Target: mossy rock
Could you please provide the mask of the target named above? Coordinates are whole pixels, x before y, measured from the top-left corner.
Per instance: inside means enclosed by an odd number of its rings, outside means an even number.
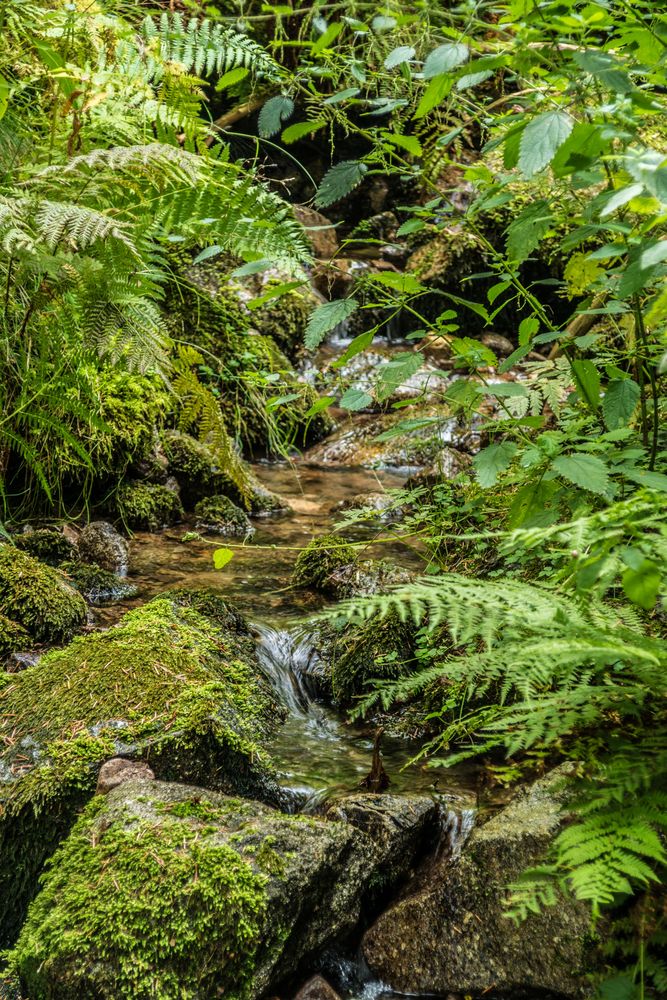
[[[397,847],[396,824],[362,821],[369,833],[357,828],[357,823],[286,815],[256,803],[225,797],[198,787],[136,780],[92,801],[49,865],[10,960],[10,969],[17,971],[32,1000],[94,998],[100,1000],[180,1000],[219,996],[249,1000],[268,994],[303,962],[351,929],[358,918],[366,886]],[[421,809],[402,809],[400,835],[404,846],[412,826],[415,840],[434,806],[427,800]]]
[[[76,553],[76,548],[64,535],[61,531],[55,529],[42,528],[32,530],[13,536],[13,541],[16,547],[49,565],[56,567],[60,566],[65,561],[73,559]]]
[[[335,568],[325,580],[324,588],[338,600],[361,596],[369,596],[380,593],[385,593],[393,587],[410,583],[415,576],[410,571],[396,565],[388,560],[362,560]]]
[[[195,507],[196,529],[203,531],[233,537],[247,537],[255,532],[245,512],[235,505],[228,497],[219,495],[200,500]]]
[[[0,690],[0,744],[11,734],[12,741],[0,760],[0,898],[7,901],[0,919],[0,942],[10,940],[17,931],[42,865],[69,827],[78,810],[94,793],[97,773],[104,760],[117,755],[146,760],[160,779],[203,782],[211,787],[273,801],[281,799],[264,746],[281,715],[256,663],[254,642],[236,615],[234,628],[223,627],[221,606],[214,621],[195,608],[215,607],[209,595],[199,604],[196,596],[182,592],[175,598],[164,596],[128,614],[112,629],[76,639],[69,647],[47,653],[38,664],[15,675]]]
[[[340,537],[330,534],[312,540],[299,554],[295,563],[292,579],[293,586],[304,587],[310,587],[327,593],[328,581],[331,573],[339,567],[347,566],[355,561],[356,553],[354,546]]]
[[[116,510],[126,527],[133,530],[143,530],[154,532],[171,525],[183,515],[183,509],[178,494],[161,484],[141,483],[125,483],[119,487],[114,498]]]
[[[0,613],[0,658],[4,657],[13,652],[28,648],[31,644],[31,640],[29,634],[21,625]]]
[[[61,569],[66,575],[72,584],[90,604],[98,604],[114,602],[136,596],[138,590],[137,586],[115,574],[95,564],[87,564],[73,561],[63,563]]]
[[[62,574],[11,545],[0,543],[0,612],[23,627],[35,642],[60,642],[69,638],[86,620],[86,606],[81,596],[67,582]]]
[[[410,622],[402,622],[396,613],[392,612],[384,616],[376,615],[363,623],[349,625],[336,635],[329,649],[332,666],[331,676],[333,697],[339,704],[348,705],[358,696],[369,693],[372,682],[394,680],[411,671],[415,664],[415,626]]]

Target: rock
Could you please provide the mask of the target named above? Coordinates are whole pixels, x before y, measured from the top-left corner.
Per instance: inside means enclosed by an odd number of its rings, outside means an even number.
[[[480,339],[481,343],[488,347],[499,357],[507,357],[514,352],[515,346],[507,337],[494,333],[486,333],[481,335]]]
[[[76,554],[75,546],[68,540],[62,532],[56,529],[41,528],[26,530],[12,539],[17,548],[28,553],[38,560],[54,567],[58,567],[62,562],[73,559]]]
[[[125,782],[139,780],[154,780],[155,776],[151,768],[145,762],[116,757],[105,762],[100,769],[96,789],[96,794],[106,794]]]
[[[85,623],[87,614],[85,603],[81,597],[69,584],[59,571],[8,544],[0,544],[0,605],[4,617],[21,628],[36,642],[61,642],[68,638]],[[5,625],[5,634],[14,649],[20,634]]]
[[[409,583],[415,578],[413,573],[386,560],[363,560],[336,568],[325,577],[320,589],[338,599],[343,599],[358,596],[367,596],[386,592],[393,587]]]
[[[91,563],[65,562],[60,568],[74,586],[90,604],[110,603],[135,596],[138,592],[137,586],[99,566]]]
[[[339,995],[321,975],[315,975],[306,983],[301,988],[296,995],[295,1000],[341,1000]]]
[[[28,633],[22,626],[5,615],[0,612],[0,658],[4,658],[13,653],[28,648],[31,644],[31,639]]]
[[[467,471],[471,464],[471,457],[464,452],[458,451],[452,448],[443,448],[438,454],[435,461],[432,465],[409,477],[405,484],[407,489],[412,489],[419,486],[423,486],[430,489],[439,483],[451,480],[463,472]]]
[[[153,533],[171,525],[182,517],[183,510],[178,494],[167,485],[139,482],[121,483],[115,494],[113,500],[116,512],[127,528],[134,530],[145,530]]]
[[[300,961],[351,928],[358,917],[363,885],[374,869],[376,852],[370,839],[346,823],[284,815],[257,802],[228,798],[200,787],[152,781],[129,782],[90,803],[67,839],[54,856],[10,960],[30,996],[117,998],[121,996],[241,996],[254,1000],[296,968]]]
[[[401,508],[397,506],[395,498],[387,493],[378,491],[376,492],[362,493],[340,502],[333,510],[338,511],[347,511],[351,510],[364,514],[364,520],[375,520],[385,523],[400,519],[403,512]]]
[[[356,696],[369,693],[370,683],[380,680],[394,680],[411,670],[414,663],[415,636],[416,628],[411,622],[402,622],[395,612],[383,616],[375,615],[360,624],[354,623],[345,627],[339,632],[329,633],[322,646],[321,658],[330,664],[333,699],[343,705],[351,704]]]
[[[373,972],[400,992],[445,994],[449,992],[478,995],[490,992],[515,996],[525,991],[543,991],[565,997],[583,997],[590,994],[590,986],[583,977],[590,920],[586,906],[568,899],[529,918],[518,926],[504,916],[505,887],[529,867],[543,862],[547,850],[562,821],[562,770],[558,770],[517,796],[504,810],[472,833],[458,860],[440,859],[413,895],[407,889],[400,900],[388,909],[363,937],[363,955]]]
[[[245,512],[238,507],[226,496],[214,496],[199,501],[195,507],[195,513],[196,519],[195,526],[198,530],[233,537],[247,537],[253,534],[254,530]]]
[[[335,256],[338,250],[338,240],[335,228],[329,219],[322,214],[310,208],[298,205],[294,207],[294,215],[304,227],[315,257],[321,260],[327,260]]]
[[[339,536],[329,534],[314,539],[299,553],[295,562],[292,578],[292,585],[299,587],[312,587],[313,589],[326,591],[328,577],[334,569],[347,565],[354,561],[356,553],[354,546]]]
[[[122,576],[127,574],[129,555],[128,543],[109,522],[95,521],[86,525],[80,535],[78,544],[79,556],[83,562],[96,565],[112,573]]]
[[[94,793],[100,767],[109,757],[120,756],[146,762],[160,779],[204,783],[213,788],[276,802],[281,798],[264,745],[282,716],[257,663],[254,642],[241,616],[208,591],[200,595],[182,591],[158,598],[123,617],[117,626],[76,639],[68,647],[46,653],[36,665],[16,674],[0,690],[0,844],[0,898],[7,902],[0,913],[0,942],[10,941],[17,931],[43,863],[70,826],[76,813]]]

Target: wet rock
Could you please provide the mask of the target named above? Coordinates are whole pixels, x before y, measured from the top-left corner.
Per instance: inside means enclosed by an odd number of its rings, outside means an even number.
[[[502,358],[507,357],[514,352],[515,346],[507,337],[494,333],[486,333],[481,335],[480,339],[483,344],[491,349],[497,356]]]
[[[338,240],[334,226],[326,216],[310,208],[303,206],[294,206],[294,212],[296,217],[306,230],[305,234],[310,243],[315,257],[321,260],[327,260],[335,255],[338,249]]]
[[[108,758],[118,756],[146,762],[160,779],[203,783],[221,790],[279,802],[281,796],[264,746],[282,715],[257,665],[254,643],[245,625],[219,598],[180,591],[175,597],[163,596],[125,615],[115,627],[79,638],[65,648],[46,653],[36,665],[12,676],[11,682],[0,689],[0,789],[0,897],[7,902],[0,913],[0,942],[11,941],[19,926],[42,865],[95,790],[99,769]]]
[[[120,995],[171,995],[175,983],[180,994],[190,996],[240,995],[255,999],[294,970],[300,962],[352,927],[358,918],[363,886],[374,870],[377,853],[371,840],[348,823],[289,816],[255,802],[231,798],[197,787],[153,781],[130,782],[91,802],[54,858],[10,960],[30,996],[116,998]]]
[[[100,769],[96,789],[96,794],[107,794],[112,790],[125,782],[139,780],[154,780],[155,776],[151,768],[144,762],[115,757],[105,762]]]
[[[13,541],[16,546],[42,562],[57,568],[62,562],[72,559],[76,554],[76,548],[65,536],[62,531],[55,529],[39,528],[26,530],[22,533],[13,537]]]
[[[339,599],[385,593],[392,587],[409,583],[415,578],[413,573],[386,560],[364,560],[338,567],[326,576],[321,587],[323,591]]]
[[[101,521],[95,521],[88,524],[81,533],[78,544],[79,557],[83,562],[97,565],[110,572],[124,577],[127,573],[129,556],[129,550],[127,542],[109,522]]]
[[[197,530],[233,537],[247,537],[253,534],[254,530],[245,512],[238,507],[226,496],[213,496],[200,501],[195,506],[196,525]]]
[[[541,863],[563,820],[562,771],[558,770],[517,796],[504,810],[472,833],[458,860],[440,859],[415,893],[408,892],[384,913],[363,937],[363,953],[372,971],[399,991],[444,994],[451,992],[478,995],[492,991],[513,996],[525,991],[546,991],[566,997],[585,997],[591,990],[582,975],[587,959],[588,909],[570,899],[530,917],[518,926],[504,916],[505,887],[529,867]]]
[[[92,563],[64,562],[61,567],[62,571],[73,585],[89,603],[95,604],[111,603],[135,596],[138,592],[138,587],[120,576]]]
[[[17,643],[22,642],[21,630],[27,633],[33,642],[61,642],[68,638],[86,622],[86,607],[82,598],[68,583],[62,573],[8,544],[0,544],[0,604],[5,621],[5,642],[9,644],[9,651],[18,648]],[[17,626],[13,627],[7,624],[7,620]]]
[[[393,495],[379,491],[359,494],[340,502],[334,510],[343,512],[353,511],[369,515],[370,519],[386,523],[400,519],[403,510],[396,505]],[[364,520],[368,519],[364,515]]]
[[[306,982],[301,988],[296,995],[295,1000],[341,1000],[339,995],[322,976],[316,975]]]
[[[296,559],[292,578],[293,585],[300,587],[311,587],[317,590],[326,590],[328,577],[337,568],[349,565],[355,558],[355,547],[341,537],[331,534],[313,539],[299,554]]]
[[[151,532],[156,532],[175,523],[183,516],[183,509],[178,494],[167,485],[138,482],[121,484],[114,497],[114,507],[126,527],[132,530],[145,530]]]

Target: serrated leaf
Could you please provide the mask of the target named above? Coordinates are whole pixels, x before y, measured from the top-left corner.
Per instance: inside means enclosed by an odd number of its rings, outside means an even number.
[[[400,352],[390,361],[382,365],[379,371],[377,397],[379,401],[383,401],[391,397],[396,390],[408,379],[418,371],[424,360],[422,355],[417,352]]]
[[[491,445],[479,452],[473,459],[473,464],[479,484],[484,488],[489,488],[495,484],[499,475],[508,469],[517,451],[516,443],[509,441],[499,443]]]
[[[221,570],[233,559],[234,555],[233,550],[226,548],[219,548],[213,551],[213,562],[215,570]]]
[[[524,207],[518,215],[510,224],[507,229],[507,255],[513,263],[521,263],[527,259],[552,226],[553,219],[548,202],[542,199]]]
[[[521,136],[518,166],[526,177],[531,177],[546,167],[554,157],[560,146],[566,141],[574,126],[574,121],[567,113],[556,111],[543,113],[532,119],[526,126]]]
[[[607,493],[609,486],[609,470],[606,464],[599,458],[581,453],[558,456],[552,463],[553,470],[561,477],[580,488],[599,495],[603,495]]]
[[[239,82],[249,75],[249,69],[245,67],[236,67],[223,75],[218,81],[216,85],[215,90],[219,92]]]
[[[331,406],[335,401],[335,397],[325,396],[317,399],[304,415],[306,419],[309,419]]]
[[[357,187],[363,179],[368,169],[366,165],[359,161],[342,161],[331,168],[325,175],[318,190],[315,200],[316,207],[326,207],[340,200]]]
[[[626,378],[624,379],[615,379],[609,382],[602,403],[603,414],[607,428],[611,430],[626,426],[629,422],[639,401],[641,393],[640,386],[632,379]]]
[[[269,138],[281,131],[284,122],[290,118],[294,111],[294,103],[288,96],[279,95],[269,99],[263,106],[260,112],[258,120],[258,130],[261,137]]]
[[[212,245],[202,250],[193,260],[193,264],[197,264],[218,255],[223,252],[223,247],[219,245]]]
[[[342,355],[336,359],[333,363],[332,367],[337,368],[341,367],[354,357],[369,347],[373,340],[375,335],[375,330],[371,329],[356,336],[350,343]]]
[[[415,119],[419,119],[424,117],[434,108],[442,102],[451,91],[453,86],[453,80],[450,75],[438,75],[431,79],[427,88],[422,97],[414,115]]]
[[[396,133],[386,134],[386,140],[394,145],[404,149],[413,156],[420,156],[422,153],[422,147],[418,138],[414,136],[408,136]]]
[[[397,67],[404,63],[411,61],[415,55],[415,49],[411,46],[399,46],[390,52],[384,60],[384,65],[385,69],[392,69]]]
[[[579,359],[571,362],[571,368],[576,381],[577,387],[581,396],[591,409],[595,411],[599,408],[600,402],[600,376],[597,368],[593,362],[585,359]]]
[[[445,43],[434,50],[428,55],[423,68],[423,78],[428,80],[449,72],[468,60],[469,54],[469,47],[462,43]]]
[[[350,388],[343,394],[339,404],[341,408],[351,411],[359,411],[369,406],[373,401],[373,397],[365,391],[354,388]]]
[[[623,473],[626,478],[645,488],[658,490],[662,492],[667,492],[667,475],[649,470],[637,469],[622,469]]]
[[[282,133],[281,138],[284,143],[291,144],[306,136],[318,131],[326,125],[326,119],[317,119],[312,121],[296,123],[286,128]]]
[[[393,29],[398,24],[395,17],[384,15],[377,15],[372,20],[371,25],[374,31],[380,33],[384,33]]]
[[[456,86],[458,91],[462,91],[474,87],[487,80],[494,75],[492,70],[483,70],[478,72],[466,74],[458,79]]]
[[[357,300],[350,298],[325,303],[319,306],[310,316],[305,332],[304,345],[309,349],[314,349],[320,344],[328,333],[347,320],[355,311],[359,305]]]
[[[598,78],[603,85],[618,93],[624,94],[632,90],[633,86],[629,78],[622,68],[620,64],[611,54],[597,50],[588,50],[584,51],[574,51],[573,56],[574,61],[586,72]]]
[[[404,295],[417,294],[425,290],[425,286],[417,280],[413,274],[407,272],[401,273],[385,272],[369,275],[369,280],[376,284],[393,289]]]

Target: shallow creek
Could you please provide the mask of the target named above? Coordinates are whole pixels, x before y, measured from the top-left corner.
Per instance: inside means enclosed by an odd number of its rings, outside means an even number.
[[[325,606],[325,600],[307,591],[291,589],[290,579],[296,554],[311,538],[332,529],[340,503],[357,495],[402,485],[402,476],[356,468],[320,468],[282,463],[255,466],[255,471],[264,485],[283,496],[293,509],[289,514],[254,519],[256,531],[251,540],[236,548],[233,560],[220,572],[213,569],[213,549],[230,543],[212,535],[203,540],[181,541],[191,526],[185,523],[161,535],[138,533],[132,541],[130,579],[140,587],[137,597],[114,607],[96,609],[97,623],[109,626],[128,608],[142,603],[160,592],[179,586],[215,588],[238,607],[255,629],[259,662],[287,711],[286,721],[269,749],[294,810],[315,811],[326,798],[356,791],[372,764],[374,728],[347,722],[338,712],[314,699],[302,672],[316,654],[309,637],[308,616]],[[472,825],[475,780],[469,769],[431,770],[410,762],[420,748],[416,741],[382,738],[383,761],[391,782],[390,793],[434,793],[441,802],[445,847],[455,853]],[[348,1000],[373,1000],[398,996],[382,983],[374,982],[354,956],[323,955],[322,970]],[[396,540],[372,546],[372,533],[367,533],[368,555],[387,557],[418,571],[420,563],[418,554]]]

